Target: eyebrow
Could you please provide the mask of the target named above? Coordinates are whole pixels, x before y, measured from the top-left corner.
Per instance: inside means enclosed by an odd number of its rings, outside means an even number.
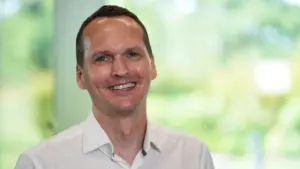
[[[143,51],[141,47],[137,46],[133,46],[135,47],[130,47],[125,49],[125,52],[137,50],[137,51],[141,51],[142,52]]]
[[[93,52],[91,56],[94,57],[100,54],[114,55],[114,52],[107,50],[102,50],[94,52]],[[143,52],[142,48],[138,46],[132,46],[134,47],[125,48],[124,52],[122,52],[122,54],[126,53],[126,52],[138,50],[137,51]]]

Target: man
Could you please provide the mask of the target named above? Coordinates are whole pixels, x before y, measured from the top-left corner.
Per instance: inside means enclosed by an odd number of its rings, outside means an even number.
[[[68,129],[22,154],[18,160],[15,169],[21,169],[130,169],[213,169],[213,163],[207,147],[204,143],[191,136],[151,124],[147,119],[146,110],[146,99],[150,84],[157,74],[153,56],[147,32],[144,26],[137,16],[126,9],[118,6],[107,5],[102,7],[84,21],[78,33],[76,42],[77,58],[76,74],[78,86],[82,89],[86,89],[89,93],[92,101],[92,112],[86,121]]]

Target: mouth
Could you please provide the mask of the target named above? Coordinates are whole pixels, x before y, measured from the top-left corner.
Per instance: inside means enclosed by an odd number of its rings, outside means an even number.
[[[138,83],[134,82],[130,82],[128,83],[118,84],[113,86],[107,87],[111,90],[115,90],[113,91],[122,90],[126,90],[133,89],[136,85]]]

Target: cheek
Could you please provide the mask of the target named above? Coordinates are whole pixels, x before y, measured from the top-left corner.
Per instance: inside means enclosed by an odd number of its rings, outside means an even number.
[[[97,87],[101,87],[106,86],[108,80],[110,76],[110,71],[108,71],[108,69],[99,68],[95,68],[90,71],[90,82],[91,82],[93,86]]]
[[[134,65],[133,67],[132,65],[133,70],[131,71],[136,72],[137,75],[143,78],[147,78],[145,77],[149,78],[147,77],[150,76],[151,72],[151,69],[149,63],[145,62],[142,62],[142,63]]]

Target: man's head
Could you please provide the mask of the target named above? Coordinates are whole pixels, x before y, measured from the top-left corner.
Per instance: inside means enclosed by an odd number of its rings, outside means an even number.
[[[85,28],[89,23],[98,18],[108,18],[124,16],[129,17],[135,21],[141,28],[143,31],[143,41],[147,49],[148,54],[152,57],[153,55],[152,49],[151,47],[149,38],[148,33],[144,25],[143,24],[136,15],[125,8],[113,5],[104,5],[95,12],[84,21],[79,30],[77,34],[76,41],[76,54],[77,64],[81,66],[83,66],[84,59],[84,51],[85,53],[84,47],[83,32]]]
[[[116,112],[128,113],[134,111],[141,105],[145,106],[146,98],[151,82],[156,76],[156,71],[152,52],[147,32],[141,21],[138,18],[138,17],[126,9],[116,6],[103,6],[88,18],[84,22],[79,31],[76,39],[77,63],[76,70],[77,82],[80,88],[87,89],[92,99],[94,107],[105,113]]]

